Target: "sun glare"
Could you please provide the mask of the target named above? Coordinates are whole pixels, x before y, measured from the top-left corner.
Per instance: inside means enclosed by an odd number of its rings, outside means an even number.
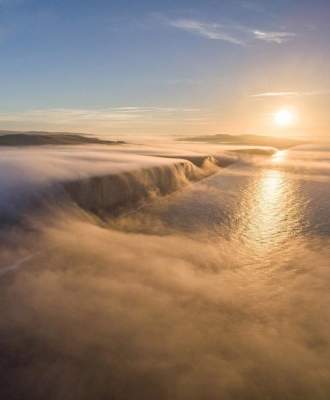
[[[274,121],[277,126],[284,127],[289,126],[295,124],[297,117],[294,111],[287,109],[281,109],[274,114]]]
[[[280,163],[285,159],[286,155],[286,151],[284,150],[279,150],[281,151],[278,151],[273,155],[272,159],[272,163]]]

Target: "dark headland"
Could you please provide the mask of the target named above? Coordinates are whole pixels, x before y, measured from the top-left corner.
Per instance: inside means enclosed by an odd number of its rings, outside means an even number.
[[[10,131],[0,130],[0,146],[31,146],[54,145],[71,145],[94,144],[103,144],[108,145],[123,144],[126,143],[122,141],[104,140],[96,137],[75,133],[55,132],[33,131]]]

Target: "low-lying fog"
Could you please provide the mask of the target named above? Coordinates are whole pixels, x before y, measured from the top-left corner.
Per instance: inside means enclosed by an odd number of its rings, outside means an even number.
[[[38,151],[16,150],[1,158],[0,195],[2,210],[18,211],[16,205],[40,184],[40,175],[48,183],[76,182],[79,177],[106,176],[125,163],[126,167],[118,172],[131,172],[130,163],[141,164],[144,170],[156,167],[151,174],[133,172],[129,175],[120,175],[125,182],[124,189],[136,184],[140,190],[125,193],[143,193],[143,198],[155,200],[138,211],[114,217],[104,213],[104,198],[115,192],[110,184],[99,183],[71,189],[65,202],[52,200],[46,212],[26,207],[24,224],[6,226],[1,230],[0,265],[0,392],[3,399],[144,399],[184,400],[247,399],[330,399],[330,333],[329,206],[329,149],[304,146],[299,149],[277,153],[271,157],[238,157],[216,149],[216,159],[206,159],[206,164],[200,165],[192,147],[186,148],[186,153],[153,149],[153,155],[118,153],[110,161],[106,151],[85,148],[85,152],[68,149]],[[93,199],[103,208],[100,219],[86,207]],[[9,191],[18,202],[10,208],[10,204]],[[229,160],[234,163],[221,169],[218,164]],[[156,190],[160,180],[163,190]],[[206,176],[200,183],[191,183]],[[160,196],[181,189],[165,197]]]

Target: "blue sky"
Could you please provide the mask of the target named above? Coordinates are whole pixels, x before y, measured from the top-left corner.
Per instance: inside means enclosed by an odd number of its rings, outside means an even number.
[[[171,1],[149,0],[129,1],[97,0],[0,0],[0,129],[31,129],[72,130],[114,134],[146,134],[217,133],[275,133],[268,117],[272,111],[283,106],[295,107],[299,111],[301,124],[292,129],[289,134],[326,136],[329,128],[328,105],[330,85],[329,69],[330,1],[282,0],[230,0]]]

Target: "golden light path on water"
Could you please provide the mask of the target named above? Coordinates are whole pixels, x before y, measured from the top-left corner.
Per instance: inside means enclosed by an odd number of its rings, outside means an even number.
[[[297,195],[297,188],[293,179],[288,179],[287,173],[278,168],[278,165],[285,160],[286,155],[286,151],[280,151],[273,156],[270,168],[264,168],[256,173],[251,179],[245,190],[238,212],[237,230],[235,235],[237,240],[242,242],[252,257],[261,260],[266,261],[268,256],[272,255],[278,251],[283,252],[290,238],[297,236],[301,229],[301,220],[303,209],[303,205]]]

